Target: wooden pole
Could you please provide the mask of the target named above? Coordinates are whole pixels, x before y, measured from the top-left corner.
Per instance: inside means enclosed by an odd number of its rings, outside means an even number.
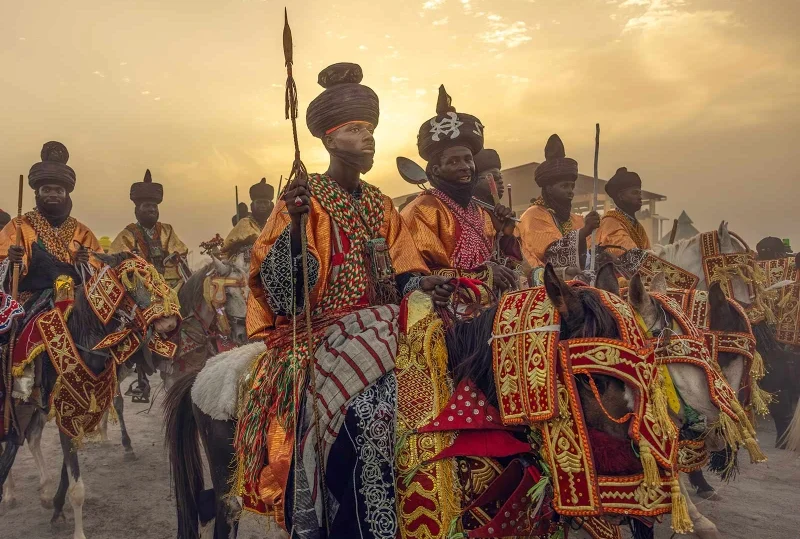
[[[599,182],[598,173],[599,147],[600,126],[598,122],[596,125],[595,149],[594,162],[594,174],[593,197],[593,211],[597,211]],[[597,239],[597,231],[593,230],[591,238],[592,245],[591,248],[591,253],[590,268],[593,273],[596,269]]]
[[[4,382],[5,388],[5,392],[3,414],[3,434],[6,435],[11,429],[13,420],[12,415],[12,408],[13,402],[11,397],[13,386],[13,379],[12,375],[13,365],[13,353],[17,330],[17,320],[15,319],[12,323],[9,339],[9,343],[6,349],[7,355],[5,363]],[[22,213],[24,181],[24,175],[20,175],[18,189],[18,202],[17,209],[15,246],[20,247],[22,240]],[[16,301],[18,297],[20,265],[14,263],[12,271],[12,299]]]
[[[240,220],[239,213],[239,203],[238,186],[235,186],[235,198],[236,209],[235,211],[236,221],[238,224],[239,218]]]
[[[679,224],[678,219],[674,219],[672,228],[669,239],[669,244],[673,244],[675,240],[677,233]]]

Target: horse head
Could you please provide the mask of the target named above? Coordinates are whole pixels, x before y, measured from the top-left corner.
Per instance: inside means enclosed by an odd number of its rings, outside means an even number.
[[[223,308],[231,330],[231,338],[237,346],[246,344],[248,340],[246,326],[247,302],[249,295],[248,279],[249,275],[249,262],[242,252],[231,259],[223,261],[212,256],[213,265],[218,275],[223,278],[224,292],[225,296]]]

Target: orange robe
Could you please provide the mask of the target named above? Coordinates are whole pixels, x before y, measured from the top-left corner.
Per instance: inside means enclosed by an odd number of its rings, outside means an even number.
[[[584,218],[576,214],[570,214],[570,230],[563,231],[556,223],[555,217],[547,207],[538,204],[530,207],[523,213],[517,228],[522,244],[522,252],[527,261],[534,267],[543,266],[547,263],[551,263],[556,269],[571,267],[581,268],[579,257],[578,232],[584,225]]]
[[[261,277],[261,265],[281,236],[287,233],[290,221],[285,202],[281,200],[273,211],[252,252],[249,284],[251,293],[248,300],[247,328],[250,338],[265,338],[271,329],[288,322],[288,318],[276,314],[271,305]],[[312,195],[308,224],[306,228],[310,263],[316,268],[317,277],[310,291],[312,313],[323,302],[331,302],[328,292],[332,284],[332,279],[347,276],[332,272],[332,255],[336,238],[334,232],[335,225],[330,215],[316,197]],[[430,273],[418,251],[413,238],[389,197],[380,194],[383,204],[383,219],[378,235],[385,239],[396,275],[411,272]],[[364,189],[378,189],[365,183]]]
[[[599,246],[613,246],[620,247],[626,251],[637,249],[648,250],[651,246],[650,241],[644,228],[637,220],[635,224],[623,213],[617,210],[611,210],[605,214],[601,220],[597,236]],[[624,253],[619,249],[609,249],[612,253],[618,256]]]
[[[434,274],[472,276],[486,281],[486,269],[454,267],[454,253],[457,242],[457,230],[460,225],[451,211],[440,199],[430,193],[423,193],[404,207],[401,214],[409,230],[424,261]],[[492,251],[496,232],[490,216],[484,209],[479,207],[483,222],[481,233],[486,242],[490,254]]]
[[[72,264],[75,255],[81,246],[95,252],[102,252],[99,242],[90,229],[70,216],[53,236],[55,240],[49,245],[45,238],[41,238],[48,252],[63,263]],[[34,228],[32,221],[35,219],[51,229],[50,225],[34,210],[22,216],[22,245],[25,249],[20,277],[24,280],[32,255],[32,245],[41,239]],[[15,245],[17,229],[17,219],[12,219],[0,232],[0,261],[7,259],[9,247]],[[90,256],[90,263],[98,269],[102,264],[95,258]],[[73,232],[69,233],[74,226]]]

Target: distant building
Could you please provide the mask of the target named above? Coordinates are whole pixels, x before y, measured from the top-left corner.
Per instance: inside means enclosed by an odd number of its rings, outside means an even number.
[[[508,204],[508,186],[511,186],[513,205],[513,210],[520,216],[540,194],[540,189],[534,181],[534,172],[540,163],[534,162],[502,170],[504,183],[507,188],[504,202]],[[643,210],[637,216],[647,232],[652,242],[653,238],[661,238],[664,233],[662,223],[669,220],[659,215],[656,210],[656,203],[667,200],[666,196],[643,190]],[[575,195],[573,202],[573,211],[580,214],[588,213],[592,206],[594,178],[580,173],[576,184]],[[606,194],[604,188],[607,181],[600,179],[598,183],[598,201],[599,211],[603,212],[614,208],[613,202]],[[409,198],[416,195],[405,194],[392,199],[396,207],[401,207],[408,203]]]

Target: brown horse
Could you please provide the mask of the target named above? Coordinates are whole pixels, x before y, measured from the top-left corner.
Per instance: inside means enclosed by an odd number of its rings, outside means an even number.
[[[187,376],[178,381],[169,393],[165,404],[166,434],[176,498],[178,521],[178,538],[193,539],[199,536],[198,522],[216,516],[215,537],[219,539],[235,536],[239,509],[230,495],[231,465],[236,454],[231,441],[235,432],[235,421],[232,416],[228,419],[214,419],[193,401],[191,392],[196,376]],[[546,294],[561,314],[560,336],[563,340],[580,337],[596,337],[619,338],[620,332],[613,314],[601,300],[596,289],[588,288],[573,288],[557,277],[549,266],[545,272]],[[356,402],[349,407],[343,428],[350,436],[339,436],[330,451],[327,487],[336,492],[340,509],[332,525],[337,537],[369,536],[362,514],[341,509],[363,507],[367,501],[360,498],[354,483],[355,469],[358,463],[351,429],[359,423],[354,410],[362,403]],[[458,322],[446,338],[450,367],[456,381],[468,378],[475,380],[491,401],[496,402],[491,348],[488,343],[496,308],[491,308],[470,322]],[[588,425],[616,439],[628,439],[627,427],[610,420],[608,413],[618,418],[630,411],[630,397],[626,388],[617,378],[595,375],[594,380],[606,412],[601,409],[587,379],[579,387],[582,405]],[[202,441],[210,467],[214,493],[214,511],[208,512],[204,504],[212,499],[204,490],[203,469],[198,440]],[[218,361],[242,361],[233,351]],[[390,429],[385,446],[394,448],[394,430]],[[292,509],[287,507],[287,528],[292,526]],[[251,354],[257,354],[265,348],[253,344]],[[209,368],[218,363],[216,359],[209,362]],[[336,477],[335,484],[331,484],[332,476]],[[382,386],[380,379],[374,386]],[[385,375],[394,378],[394,372]]]

